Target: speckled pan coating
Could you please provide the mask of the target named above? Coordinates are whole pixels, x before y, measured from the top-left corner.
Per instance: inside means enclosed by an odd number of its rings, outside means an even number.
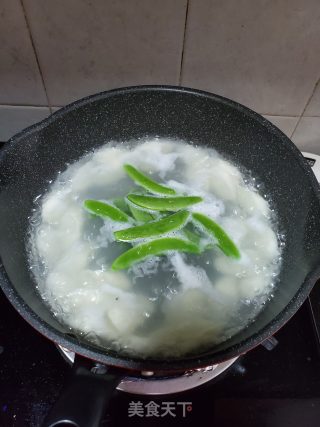
[[[101,93],[78,101],[60,110],[47,119],[21,132],[10,140],[0,154],[0,253],[2,261],[0,272],[1,287],[11,302],[25,319],[40,332],[50,339],[80,354],[104,363],[133,370],[171,372],[209,365],[232,358],[247,351],[257,345],[281,327],[300,307],[320,274],[320,196],[319,187],[309,167],[298,150],[284,134],[264,118],[239,104],[213,94],[185,88],[156,86],[144,86],[119,89]],[[272,195],[272,200],[280,221],[280,230],[286,234],[286,246],[284,250],[279,286],[273,299],[250,326],[233,338],[205,353],[183,359],[161,360],[146,360],[126,358],[114,352],[108,352],[68,335],[64,327],[56,321],[35,291],[35,285],[28,269],[26,254],[26,234],[34,198],[45,190],[60,170],[66,169],[66,162],[74,162],[86,153],[110,140],[119,141],[157,135],[163,137],[177,138],[216,148],[228,159],[243,166],[262,182],[266,193]]]

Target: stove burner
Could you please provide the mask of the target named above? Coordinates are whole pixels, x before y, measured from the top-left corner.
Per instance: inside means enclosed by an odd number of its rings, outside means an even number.
[[[222,363],[186,372],[180,376],[176,376],[172,378],[157,378],[153,379],[149,378],[154,374],[151,372],[141,372],[142,376],[149,377],[147,378],[125,377],[120,383],[117,388],[117,390],[132,394],[145,395],[165,395],[177,393],[189,390],[200,386],[212,380],[229,368],[238,358],[234,358]],[[57,347],[62,356],[69,364],[73,364],[75,356],[75,353],[59,345]]]

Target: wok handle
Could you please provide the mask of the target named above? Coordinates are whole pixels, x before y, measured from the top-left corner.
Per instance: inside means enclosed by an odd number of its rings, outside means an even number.
[[[42,427],[62,427],[67,425],[71,427],[99,427],[102,418],[107,408],[113,393],[115,389],[123,377],[118,373],[111,373],[105,365],[95,365],[89,360],[76,356],[72,376],[63,392],[48,414],[43,423]]]

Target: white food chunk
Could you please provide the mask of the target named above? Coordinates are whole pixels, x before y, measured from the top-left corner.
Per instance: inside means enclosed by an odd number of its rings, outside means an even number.
[[[247,188],[243,187],[238,187],[237,192],[237,201],[240,207],[244,209],[248,214],[253,214],[257,212],[267,217],[270,215],[270,209],[267,201],[260,195],[256,192]]]
[[[130,162],[136,167],[141,168],[145,173],[152,172],[157,172],[162,180],[164,179],[166,174],[174,169],[176,160],[177,160],[178,156],[177,152],[171,150],[172,143],[169,140],[163,143],[159,143],[156,139],[154,140],[148,141],[138,146],[132,154],[130,158]]]
[[[64,194],[55,194],[48,197],[43,201],[41,215],[43,221],[50,224],[57,223],[63,216],[67,212],[69,204]]]
[[[112,163],[108,165],[95,162],[94,168],[92,164],[88,163],[85,164],[77,170],[72,179],[72,188],[73,192],[77,193],[86,194],[88,189],[97,187],[97,183],[103,183],[103,185],[109,185],[117,181],[126,175],[122,167],[117,167],[117,163]]]
[[[241,258],[238,260],[227,256],[223,254],[214,257],[214,266],[218,272],[223,274],[236,276],[238,277],[245,276],[249,272],[251,268],[248,257],[246,256],[244,252],[241,252]]]
[[[233,201],[236,196],[236,192],[234,182],[234,178],[226,173],[220,172],[222,173],[212,171],[210,181],[210,188],[217,197],[222,198]]]
[[[204,269],[197,267],[189,265],[184,261],[183,256],[179,253],[175,253],[170,259],[173,266],[176,272],[179,281],[181,282],[183,289],[197,288],[201,288],[201,287],[205,289],[212,286],[212,285]]]
[[[129,279],[126,274],[120,271],[107,271],[103,272],[99,272],[97,273],[98,279],[102,281],[103,283],[107,283],[111,286],[127,291],[131,289],[132,285]]]
[[[98,151],[94,154],[93,159],[95,161],[99,164],[103,165],[104,168],[109,167],[107,168],[118,169],[122,169],[122,164],[123,164],[126,157],[126,151],[119,147],[107,147]]]
[[[72,247],[77,239],[77,235],[70,233],[66,233],[62,230],[58,229],[59,230],[54,229],[49,226],[42,226],[38,231],[36,238],[36,246],[38,250],[41,255],[46,261],[49,268],[53,268],[56,263],[65,256],[65,252],[61,250],[62,241],[65,249],[66,250]]]
[[[185,156],[186,168],[186,175],[185,173],[186,184],[190,187],[196,188],[206,192],[210,191],[210,165],[210,160],[209,156],[205,153],[200,152],[196,152],[190,147],[191,153],[187,156]],[[192,162],[190,162],[190,158],[192,158]]]
[[[181,284],[183,292],[190,289],[195,288],[201,289],[205,293],[211,298],[221,302],[221,299],[219,295],[215,290],[215,289],[207,275],[206,271],[203,268],[189,265],[185,262],[183,256],[179,253],[175,253],[170,259],[173,266],[177,275],[177,277]]]
[[[232,201],[236,200],[237,192],[237,188],[241,180],[241,174],[236,168],[222,160],[218,159],[215,166],[211,168],[210,173],[210,188],[213,193],[218,197],[224,200]]]
[[[65,272],[71,275],[77,276],[76,272],[83,271],[83,269],[87,267],[88,260],[90,259],[90,254],[91,252],[87,245],[79,244],[74,245],[68,252],[67,251],[64,255],[56,265],[55,269]],[[81,275],[79,279],[81,280]]]
[[[162,328],[156,330],[152,336],[152,345],[159,354],[169,352],[174,355],[178,355],[197,347],[219,339],[224,329],[227,314],[222,305],[211,300],[206,293],[199,289],[194,288],[185,290],[183,293],[175,295],[171,300],[164,304],[163,309],[165,317],[165,322]]]
[[[224,218],[223,218],[220,224],[221,226],[226,232],[232,240],[233,241],[238,245],[243,237],[247,234],[247,227],[244,219],[232,217],[226,217]]]
[[[119,297],[114,303],[112,307],[108,312],[108,316],[111,321],[113,325],[119,333],[124,334],[128,334],[133,332],[136,328],[140,326],[151,316],[153,308],[152,303],[146,298],[142,296],[130,294],[126,295],[123,292]]]
[[[225,303],[230,304],[236,304],[239,300],[242,295],[241,292],[239,284],[239,278],[237,281],[235,277],[230,276],[226,276],[217,280],[214,284],[215,290],[220,294],[221,298]]]
[[[242,294],[243,298],[247,298],[252,299],[258,295],[259,295],[267,291],[268,287],[268,284],[265,278],[261,276],[257,275],[253,276],[241,279],[240,283],[238,283],[239,289],[239,290]]]
[[[98,338],[95,340],[98,344],[101,338],[107,338],[108,341],[118,339],[118,333],[108,318],[103,310],[101,310],[102,306],[90,305],[85,305],[81,310],[77,311],[74,315],[69,317],[69,322],[72,327],[81,332],[81,335],[85,335],[88,334],[88,337],[92,335]]]
[[[272,229],[262,223],[258,223],[257,221],[248,221],[248,232],[246,236],[242,239],[242,245],[255,251],[257,255],[262,259],[265,259],[266,263],[279,255],[279,249],[276,235]]]

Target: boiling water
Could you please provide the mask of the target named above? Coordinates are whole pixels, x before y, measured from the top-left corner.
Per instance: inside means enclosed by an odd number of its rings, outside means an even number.
[[[281,261],[275,218],[266,199],[260,195],[252,179],[224,159],[216,151],[173,140],[152,139],[136,143],[109,144],[87,155],[61,173],[45,195],[37,201],[38,205],[30,226],[30,266],[38,284],[39,292],[59,320],[68,326],[73,333],[98,345],[140,357],[178,357],[192,352],[204,350],[229,338],[247,326],[272,296]],[[180,194],[203,196],[203,201],[189,209],[206,214],[222,226],[237,245],[242,257],[238,260],[227,257],[216,247],[199,255],[172,252],[165,255],[151,257],[125,271],[111,271],[113,259],[132,246],[114,241],[113,232],[129,225],[93,216],[83,209],[83,201],[88,198],[108,201],[126,195],[137,187],[126,175],[122,166],[128,162],[155,180],[173,188]]]

